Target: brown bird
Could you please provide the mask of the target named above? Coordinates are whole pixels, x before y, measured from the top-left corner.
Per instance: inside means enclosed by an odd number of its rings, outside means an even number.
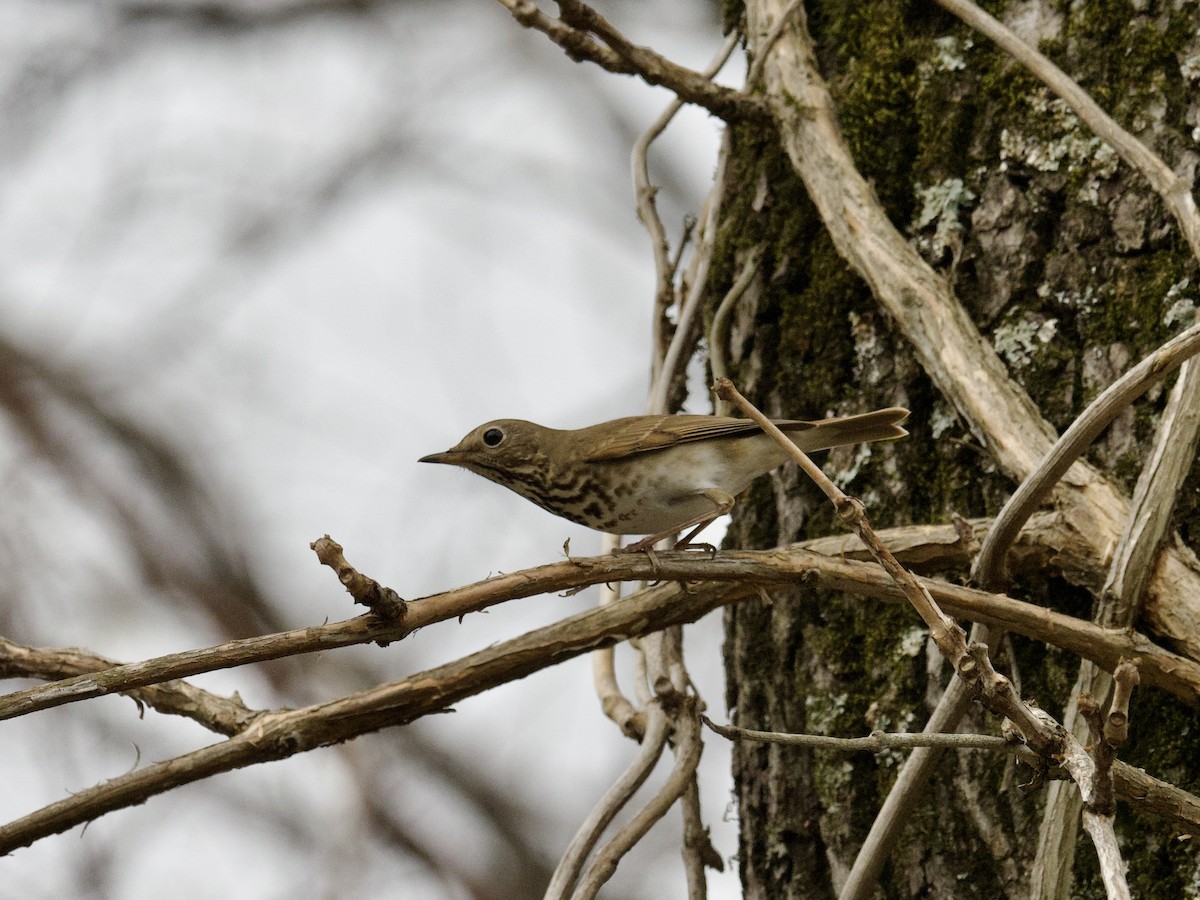
[[[737,497],[753,479],[777,467],[789,458],[783,449],[750,420],[698,415],[665,415],[622,418],[576,430],[556,430],[523,420],[496,420],[477,427],[448,451],[425,456],[419,461],[460,466],[512,490],[550,512],[592,529],[619,535],[650,535],[625,550],[642,550],[666,536],[698,526],[676,546],[686,546],[707,523],[731,510]],[[906,408],[889,408],[858,415],[814,421],[778,420],[774,422],[806,453],[844,445],[903,438],[908,432],[898,424],[908,416]]]

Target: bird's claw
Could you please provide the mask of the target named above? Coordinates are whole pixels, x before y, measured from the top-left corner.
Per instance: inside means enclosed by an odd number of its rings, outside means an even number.
[[[681,542],[675,545],[674,550],[683,552],[694,551],[708,552],[710,561],[716,557],[718,549],[715,545],[707,542],[698,542],[694,543],[688,542]]]
[[[658,576],[660,572],[660,567],[658,558],[653,546],[656,536],[636,542],[627,546],[614,548],[611,555],[622,555],[640,553],[645,553],[650,563],[655,576]]]

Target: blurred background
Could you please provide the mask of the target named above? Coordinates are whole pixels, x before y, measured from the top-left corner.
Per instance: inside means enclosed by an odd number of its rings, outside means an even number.
[[[649,243],[635,215],[628,156],[634,140],[670,101],[668,92],[571,62],[541,35],[525,31],[494,1],[3,2],[0,13],[0,635],[33,646],[76,646],[127,661],[355,615],[348,596],[308,545],[330,532],[353,564],[409,599],[557,558],[566,537],[574,554],[598,553],[601,540],[468,473],[415,463],[492,417],[520,417],[569,428],[641,411],[647,387],[654,285]],[[25,897],[342,897],[489,898],[537,896],[574,829],[637,749],[599,711],[586,657],[461,704],[455,714],[186,787],[0,859],[4,894]],[[109,777],[220,740],[192,722],[139,711],[131,700],[113,696],[0,723],[0,811],[7,822]],[[198,677],[194,682],[259,708],[302,705],[423,670],[594,604],[592,590],[577,596],[532,598],[427,630],[389,648],[364,647]],[[673,235],[704,199],[715,163],[719,129],[704,113],[686,109],[651,152],[662,215]],[[599,6],[631,39],[701,69],[723,42],[715,5],[640,1]],[[676,811],[623,864],[605,897],[683,897]],[[707,744],[701,795],[719,853],[736,852],[726,747]],[[688,662],[715,719],[724,717],[719,616],[687,630]],[[734,873],[711,878],[712,896],[739,896]]]

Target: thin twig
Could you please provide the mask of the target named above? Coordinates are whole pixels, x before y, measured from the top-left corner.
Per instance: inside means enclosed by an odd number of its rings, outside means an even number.
[[[696,247],[688,267],[687,276],[682,286],[685,294],[674,334],[651,386],[645,408],[646,414],[663,414],[667,412],[667,399],[672,381],[681,365],[685,363],[693,345],[690,340],[695,317],[704,295],[708,270],[715,247],[721,198],[724,188],[725,175],[731,148],[731,139],[727,129],[723,137],[713,185],[706,199],[701,217]]]
[[[603,831],[650,775],[656,765],[665,747],[669,730],[669,720],[660,703],[650,703],[645,712],[646,732],[637,755],[618,779],[613,783],[580,826],[559,863],[545,894],[545,900],[563,900],[571,896],[587,858]]]
[[[688,900],[703,900],[707,895],[706,869],[711,868],[717,871],[724,871],[724,860],[713,845],[708,828],[703,825],[699,788],[699,778],[696,770],[681,799],[681,808],[683,820],[683,840],[681,848],[688,888]]]
[[[327,534],[310,545],[322,564],[332,568],[357,604],[366,606],[381,619],[402,623],[406,610],[405,601],[393,590],[362,574],[349,564],[343,554],[343,547]]]
[[[727,724],[719,725],[702,715],[702,722],[711,730],[730,740],[746,740],[845,752],[856,751],[879,753],[893,749],[910,749],[924,747],[959,749],[1012,750],[1019,746],[1001,736],[953,733],[887,733],[876,730],[866,737],[842,738],[822,735],[770,732],[748,729]]]
[[[762,247],[756,247],[749,252],[738,276],[718,306],[713,318],[708,337],[708,349],[710,370],[714,380],[730,377],[727,361],[730,321],[736,305],[749,287],[758,273],[758,267],[762,253]],[[719,398],[715,413],[720,416],[728,415],[727,403]]]
[[[901,829],[910,821],[925,784],[935,771],[943,753],[939,748],[915,748],[902,765],[856,856],[839,895],[840,900],[871,896]],[[953,678],[947,686],[921,734],[930,735],[954,731],[972,702],[970,687],[963,679]],[[974,627],[971,635],[978,636]]]
[[[693,777],[700,758],[702,748],[699,723],[693,703],[694,698],[681,698],[685,708],[675,717],[676,725],[675,741],[677,748],[675,766],[660,790],[598,853],[582,877],[578,888],[572,896],[572,900],[594,900],[602,886],[613,876],[620,861],[666,813],[684,793]]]
[[[661,323],[675,300],[673,277],[679,261],[672,260],[665,228],[658,212],[655,200],[658,188],[650,180],[648,157],[650,145],[660,136],[684,104],[677,98],[671,102],[650,127],[637,138],[631,153],[631,163],[638,216],[650,237],[656,276],[656,309],[654,323],[656,333],[661,331]],[[736,32],[730,34],[721,50],[702,74],[707,78],[713,78],[725,64],[737,45],[738,36]],[[661,362],[656,353],[651,378],[657,378]],[[657,338],[652,343],[656,349],[660,342]]]
[[[968,645],[965,633],[939,606],[926,586],[897,561],[870,526],[862,503],[841,491],[802,450],[725,379],[716,384],[715,389],[720,396],[732,402],[780,445],[830,499],[844,523],[856,533],[926,624],[940,652],[949,661],[960,678],[971,682],[977,698],[987,709],[1008,719],[1017,727],[1026,743],[1042,756],[1052,756],[1061,750],[1063,740],[1062,727],[1026,704],[1016,693],[1008,679],[993,669],[984,644]]]
[[[614,647],[608,646],[594,651],[591,655],[593,682],[603,713],[617,725],[626,736],[641,741],[646,729],[646,712],[634,706],[621,690],[616,677]],[[621,582],[616,581],[600,585],[598,605],[602,607],[618,601],[621,595]],[[619,546],[620,540],[618,536],[606,534],[602,538],[601,551],[602,555],[609,555]]]
[[[701,748],[699,730],[694,720],[705,705],[699,696],[691,692],[691,680],[684,663],[681,626],[675,626],[643,636],[636,646],[646,685],[668,713],[674,738],[672,745],[675,763],[666,785],[634,817],[631,823],[598,852],[582,879],[577,896],[590,897],[611,875],[620,860],[673,803],[667,800],[672,796],[681,803],[681,811],[685,819],[685,832],[692,835],[705,830],[699,816],[699,804],[688,804],[685,799],[695,783]],[[707,891],[703,874],[704,864],[699,844],[685,842],[681,849],[690,897],[698,895],[701,900]],[[697,746],[689,746],[689,734]]]
[[[161,713],[186,717],[216,733],[228,736],[241,732],[263,711],[247,707],[238,697],[222,697],[178,679],[167,679],[144,683],[142,687],[120,687],[118,678],[112,678],[106,693],[125,693],[137,702]],[[56,681],[56,685],[45,685],[32,690],[37,697],[39,691],[67,696],[63,703],[83,698],[82,694],[72,697],[69,689],[64,690],[63,682],[79,677],[86,681],[103,672],[111,678],[114,670],[123,668],[119,662],[78,648],[36,648],[19,645],[0,636],[0,678],[31,678]],[[0,697],[0,707],[16,708],[21,706],[20,692]],[[34,703],[28,711],[45,708]]]
[[[895,582],[929,628],[935,642],[962,678],[970,678],[976,675],[976,665],[968,650],[964,631],[943,612],[920,582],[896,560],[867,522],[863,505],[840,490],[802,450],[798,447],[769,419],[740,393],[728,378],[716,381],[715,391],[721,399],[732,403],[780,445],[828,497],[845,523],[855,532],[874,558]]]
[[[1050,715],[1024,702],[1010,681],[994,669],[986,645],[978,643],[967,644],[965,634],[938,606],[932,597],[909,572],[899,565],[874,534],[867,520],[862,504],[844,494],[811,461],[808,457],[725,379],[716,385],[717,393],[734,403],[761,428],[778,442],[833,502],[844,522],[856,532],[926,623],[940,652],[953,666],[960,679],[969,682],[976,699],[987,709],[1004,717],[1015,726],[1025,743],[1049,765],[1060,761],[1078,787],[1087,809],[1110,815],[1107,802],[1110,779],[1110,755],[1105,747],[1094,760],[1070,733],[1065,731]],[[1104,841],[1098,836],[1095,842],[1103,864],[1107,864]],[[1124,878],[1111,873],[1105,880],[1113,885]],[[1110,896],[1123,896],[1110,887]],[[1114,871],[1124,872],[1118,864]],[[1100,829],[1102,822],[1092,824]]]

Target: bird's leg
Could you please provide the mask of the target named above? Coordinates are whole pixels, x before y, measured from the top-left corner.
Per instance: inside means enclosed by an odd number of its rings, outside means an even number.
[[[717,511],[697,524],[695,528],[675,544],[674,550],[702,549],[708,551],[711,559],[716,557],[717,549],[714,544],[703,542],[694,542],[695,537],[717,518],[731,511],[734,505],[736,498],[717,489],[710,489],[702,493],[719,507]]]
[[[659,541],[692,526],[697,526],[675,545],[674,549],[686,549],[690,547],[709,547],[715,555],[715,547],[707,544],[691,544],[692,539],[704,528],[717,518],[730,512],[735,502],[735,497],[721,490],[713,488],[698,492],[712,502],[716,508],[678,524],[663,532],[648,536],[633,544],[620,548],[619,553],[633,553],[646,551]]]
[[[699,524],[689,533],[674,545],[674,550],[704,550],[709,553],[710,559],[716,557],[717,549],[713,544],[705,542],[694,542],[694,538],[717,518],[719,515],[708,519]]]

